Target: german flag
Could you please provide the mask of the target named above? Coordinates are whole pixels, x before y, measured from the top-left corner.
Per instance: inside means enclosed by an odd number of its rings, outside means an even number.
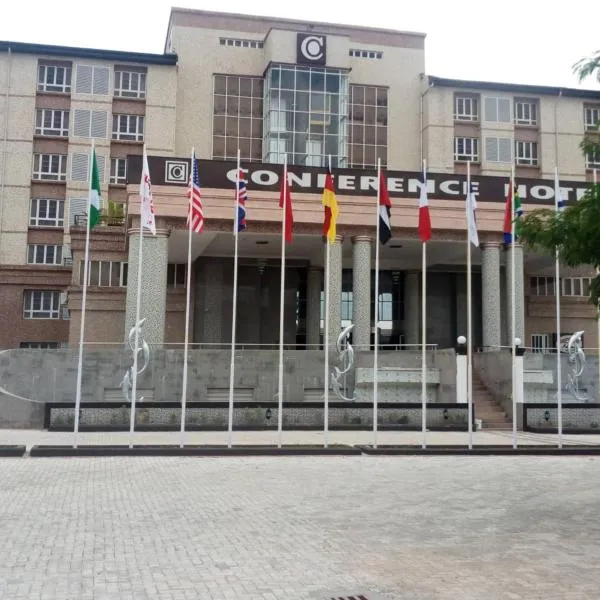
[[[327,241],[330,243],[334,243],[336,238],[336,223],[339,211],[336,197],[334,189],[333,178],[331,171],[328,171],[323,192],[322,203],[324,207],[323,241]]]

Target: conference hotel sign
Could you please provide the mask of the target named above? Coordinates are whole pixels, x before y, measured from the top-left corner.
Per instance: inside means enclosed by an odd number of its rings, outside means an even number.
[[[374,169],[333,169],[336,192],[340,195],[359,195],[364,196],[375,194],[377,189],[377,177]],[[149,166],[153,185],[188,185],[189,177],[190,159],[182,159],[148,156]],[[233,189],[236,177],[236,163],[232,161],[199,160],[198,165],[201,187],[208,189]],[[428,199],[455,200],[464,200],[467,190],[466,175],[429,172],[427,176]],[[243,167],[248,173],[248,190],[278,191],[283,170],[283,165],[260,163],[243,163]],[[326,169],[291,165],[287,168],[291,191],[321,194],[325,183]],[[385,172],[390,197],[419,198],[423,173],[387,170]],[[516,183],[521,199],[531,204],[554,205],[554,180],[548,180],[517,178]],[[472,188],[481,201],[504,202],[508,191],[509,177],[508,172],[506,177],[472,176]],[[561,195],[570,202],[580,199],[588,189],[584,181],[560,181]],[[129,155],[127,184],[139,184],[141,173],[141,156]]]

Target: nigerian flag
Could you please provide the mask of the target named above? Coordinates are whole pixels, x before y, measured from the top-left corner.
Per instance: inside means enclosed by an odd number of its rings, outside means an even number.
[[[92,168],[91,177],[90,200],[88,225],[90,230],[100,221],[100,183],[99,172],[95,150],[94,148],[92,155]]]

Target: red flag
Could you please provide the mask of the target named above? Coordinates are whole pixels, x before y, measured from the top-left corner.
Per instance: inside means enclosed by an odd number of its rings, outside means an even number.
[[[429,210],[427,190],[427,178],[424,170],[419,203],[418,226],[419,239],[424,243],[430,240],[432,235],[432,229]]]
[[[283,208],[285,204],[285,239],[286,243],[292,243],[293,225],[293,218],[292,201],[289,184],[287,176],[287,167],[284,167],[283,177],[282,177],[281,182],[279,206]]]

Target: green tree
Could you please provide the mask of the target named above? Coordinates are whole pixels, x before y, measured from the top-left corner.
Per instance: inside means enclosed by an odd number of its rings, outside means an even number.
[[[586,193],[578,202],[570,204],[560,214],[552,209],[538,209],[521,218],[520,237],[526,246],[543,253],[552,254],[559,248],[561,262],[572,267],[587,265],[600,269],[600,184],[590,186]],[[593,55],[583,59],[574,65],[574,70],[580,81],[592,77],[600,81],[600,50]],[[582,152],[586,155],[590,153],[600,156],[600,137],[596,131],[586,134],[581,143]],[[600,274],[592,280],[590,291],[590,301],[597,306],[600,299]]]

